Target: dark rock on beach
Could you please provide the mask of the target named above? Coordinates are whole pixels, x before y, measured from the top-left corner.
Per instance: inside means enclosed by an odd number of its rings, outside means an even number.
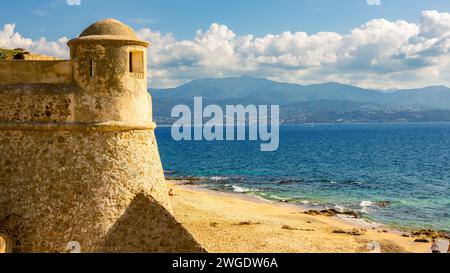
[[[284,225],[283,224],[282,229],[287,230],[302,231],[316,231],[313,229],[304,229],[292,227],[288,225]]]
[[[362,231],[357,229],[349,230],[350,231],[345,230],[337,229],[339,230],[334,230],[333,233],[340,234],[345,234],[355,236],[360,236],[366,234]]]
[[[202,180],[200,179],[202,178],[194,177],[172,177],[168,176],[167,175],[166,180],[174,181],[178,181],[182,182],[179,184],[184,185],[199,185],[198,181]]]
[[[449,239],[450,241],[450,235],[444,232],[436,231],[429,229],[424,229],[420,230],[413,232],[412,233],[413,236],[420,236],[432,238],[436,238]]]
[[[430,241],[428,239],[424,238],[417,238],[419,239],[415,239],[414,242],[425,243],[429,243]]]
[[[244,221],[242,222],[240,222],[234,225],[241,226],[245,226],[254,225],[258,225],[262,224],[260,222]]]
[[[359,216],[357,212],[351,211],[339,211],[335,209],[327,209],[323,210],[309,210],[303,213],[305,214],[315,216],[326,216],[330,217],[338,215],[345,215],[350,216],[356,218]]]

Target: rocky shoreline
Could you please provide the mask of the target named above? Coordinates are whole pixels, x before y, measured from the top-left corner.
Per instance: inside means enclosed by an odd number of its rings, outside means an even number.
[[[420,243],[429,243],[434,239],[450,240],[450,234],[444,231],[440,231],[429,229],[394,228],[390,228],[389,226],[381,225],[383,228],[377,231],[379,233],[387,233],[391,231],[398,233],[405,238],[411,238],[413,242]],[[306,215],[313,216],[336,217],[344,217],[347,219],[363,219],[363,216],[361,212],[352,210],[339,210],[331,208],[333,209],[310,209],[302,211],[301,213]],[[181,186],[198,186],[202,185],[199,181],[206,180],[199,177],[185,176],[187,177],[171,177],[167,175],[174,174],[171,172],[166,172],[167,180]],[[367,227],[358,228],[347,230],[334,230],[333,232],[337,234],[346,234],[356,236],[362,235],[367,231]],[[389,207],[390,203],[389,201],[380,201],[375,204],[383,209]],[[279,200],[280,203],[290,203],[287,201]],[[372,227],[372,231],[377,228]],[[290,229],[290,227],[286,227],[286,229]],[[287,180],[286,183],[290,183]],[[292,205],[298,205],[297,203]],[[268,201],[270,200],[264,199]]]
[[[447,249],[449,241],[444,239],[447,235],[427,230],[420,230],[408,232],[392,229],[386,226],[370,223],[362,218],[356,218],[352,213],[342,214],[336,210],[306,210],[292,204],[266,200],[254,196],[243,194],[210,190],[202,186],[191,185],[192,181],[176,181],[172,180],[167,182],[172,193],[171,198],[175,216],[209,252],[227,253],[231,252],[246,253],[264,252],[271,253],[361,253],[378,251],[384,253],[430,253],[431,241],[433,235],[439,236],[439,243],[442,250]],[[380,248],[374,250],[370,244],[375,242]]]
[[[450,234],[444,231],[438,231],[430,229],[402,229],[402,236],[409,238],[417,238],[413,241],[417,242],[421,242],[426,243],[431,242],[432,239],[439,239],[450,240]],[[323,210],[309,210],[302,213],[313,216],[320,216],[333,217],[341,215],[357,219],[361,217],[360,213],[352,211],[339,211],[335,209],[327,209]],[[352,232],[346,232],[337,230],[335,233],[345,233],[355,235],[362,235],[358,230],[356,233],[354,229]],[[382,232],[389,232],[386,230],[382,230]]]

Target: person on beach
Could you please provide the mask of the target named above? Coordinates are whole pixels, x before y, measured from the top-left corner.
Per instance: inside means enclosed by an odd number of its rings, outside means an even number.
[[[436,240],[436,239],[433,238],[431,248],[432,253],[440,253],[439,245],[438,244]]]
[[[449,244],[447,252],[448,253],[450,254],[450,242],[449,240]]]
[[[170,189],[169,194],[170,197],[173,197],[174,196],[173,189]]]

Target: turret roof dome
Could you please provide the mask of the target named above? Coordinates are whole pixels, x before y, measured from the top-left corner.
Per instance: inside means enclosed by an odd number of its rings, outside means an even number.
[[[79,37],[69,41],[69,45],[76,42],[87,41],[99,41],[103,40],[118,41],[126,41],[148,46],[148,43],[139,39],[133,29],[125,24],[115,19],[104,19],[93,24],[86,28],[79,36]]]
[[[138,39],[134,31],[130,27],[115,19],[106,19],[97,22],[91,25],[82,32],[79,37],[94,36],[106,36],[104,35],[119,36],[126,38],[136,40]]]

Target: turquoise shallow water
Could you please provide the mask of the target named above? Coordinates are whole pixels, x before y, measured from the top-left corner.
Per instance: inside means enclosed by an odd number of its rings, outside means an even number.
[[[400,227],[413,228],[428,228],[450,231],[450,123],[428,123],[426,124],[363,124],[333,125],[329,124],[309,125],[288,125],[280,127],[280,148],[275,152],[260,152],[259,142],[247,141],[174,141],[171,137],[171,127],[160,127],[156,131],[161,156],[165,170],[171,172],[170,176],[184,177],[189,176],[201,178],[198,182],[214,190],[231,191],[260,196],[269,199],[286,201],[314,207],[323,207],[354,210],[371,220]]]

